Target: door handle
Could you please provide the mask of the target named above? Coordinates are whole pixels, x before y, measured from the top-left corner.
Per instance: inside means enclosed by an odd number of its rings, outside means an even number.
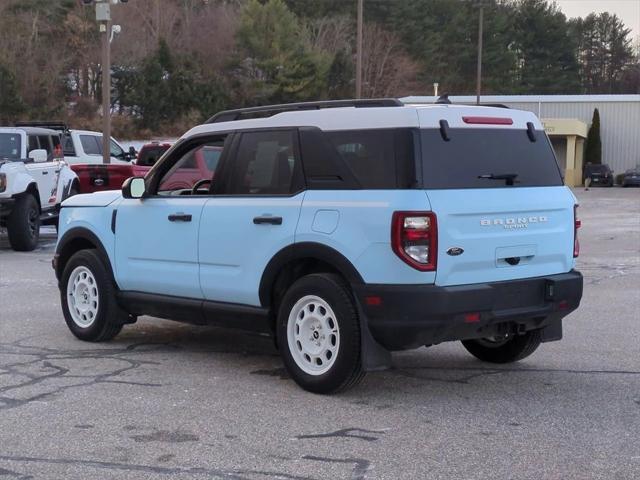
[[[257,225],[266,224],[277,225],[281,225],[282,223],[282,217],[274,216],[258,216],[253,219],[253,223]]]
[[[171,214],[168,216],[168,220],[172,222],[191,222],[192,218],[192,214],[186,214],[178,213],[176,214]]]
[[[45,171],[42,172],[43,175],[47,175],[49,172],[45,170]]]

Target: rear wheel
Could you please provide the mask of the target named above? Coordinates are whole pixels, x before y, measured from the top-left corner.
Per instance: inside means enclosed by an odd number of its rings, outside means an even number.
[[[66,264],[62,275],[60,293],[63,312],[67,326],[76,337],[82,340],[96,342],[110,340],[120,332],[124,323],[128,323],[128,314],[119,307],[116,302],[116,289],[104,262],[96,250],[81,250],[73,255]]]
[[[506,335],[480,339],[462,341],[463,346],[473,355],[480,360],[492,363],[511,363],[525,358],[532,354],[539,346],[541,342],[541,330],[533,330],[521,335]]]
[[[360,352],[360,328],[358,315],[349,290],[342,278],[333,274],[312,274],[303,277],[295,282],[286,293],[280,305],[277,323],[277,337],[284,363],[289,373],[296,383],[304,389],[316,393],[332,393],[352,387],[364,377]]]
[[[12,211],[7,220],[7,226],[9,242],[12,248],[17,251],[33,251],[37,246],[39,238],[40,220],[40,212],[38,203],[35,197],[30,194],[26,194],[17,198]]]

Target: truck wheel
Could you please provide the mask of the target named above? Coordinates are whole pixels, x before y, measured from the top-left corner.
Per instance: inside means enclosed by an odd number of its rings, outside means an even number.
[[[30,194],[26,194],[17,198],[12,211],[7,220],[7,226],[9,242],[12,248],[17,251],[33,251],[37,246],[39,238],[40,220],[40,212],[38,203],[34,196]]]
[[[511,363],[525,358],[532,354],[541,344],[541,330],[533,330],[521,335],[507,335],[499,337],[495,337],[462,341],[463,346],[473,355],[477,358],[483,361],[493,363]]]
[[[364,376],[361,359],[361,342],[359,318],[349,290],[342,278],[333,274],[310,274],[299,279],[288,289],[280,305],[277,322],[277,336],[284,364],[294,381],[305,390],[316,393],[332,393],[349,388],[357,384]]]
[[[60,285],[61,302],[64,316],[68,327],[77,338],[86,341],[97,342],[110,340],[120,332],[124,323],[127,323],[127,314],[118,305],[116,301],[116,289],[104,262],[96,250],[89,249],[76,252],[69,260],[64,269]]]

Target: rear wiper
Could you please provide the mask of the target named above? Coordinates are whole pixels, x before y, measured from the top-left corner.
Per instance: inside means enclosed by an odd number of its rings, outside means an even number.
[[[507,186],[513,186],[518,175],[519,174],[510,173],[508,174],[490,174],[480,175],[476,178],[482,179],[497,180],[504,180]]]

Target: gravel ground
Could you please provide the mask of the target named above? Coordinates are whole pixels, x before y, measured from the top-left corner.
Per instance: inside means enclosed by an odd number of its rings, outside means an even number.
[[[37,252],[13,253],[0,233],[0,477],[4,479],[320,479],[640,479],[640,190],[613,189],[576,190],[580,203],[582,254],[578,262],[586,280],[582,307],[565,320],[564,340],[542,345],[535,355],[517,364],[500,366],[479,363],[456,342],[394,355],[393,369],[369,375],[358,388],[330,397],[305,393],[289,379],[269,339],[222,330],[144,318],[107,344],[84,344],[70,335],[61,315],[57,286],[50,264],[56,232],[46,229]]]

